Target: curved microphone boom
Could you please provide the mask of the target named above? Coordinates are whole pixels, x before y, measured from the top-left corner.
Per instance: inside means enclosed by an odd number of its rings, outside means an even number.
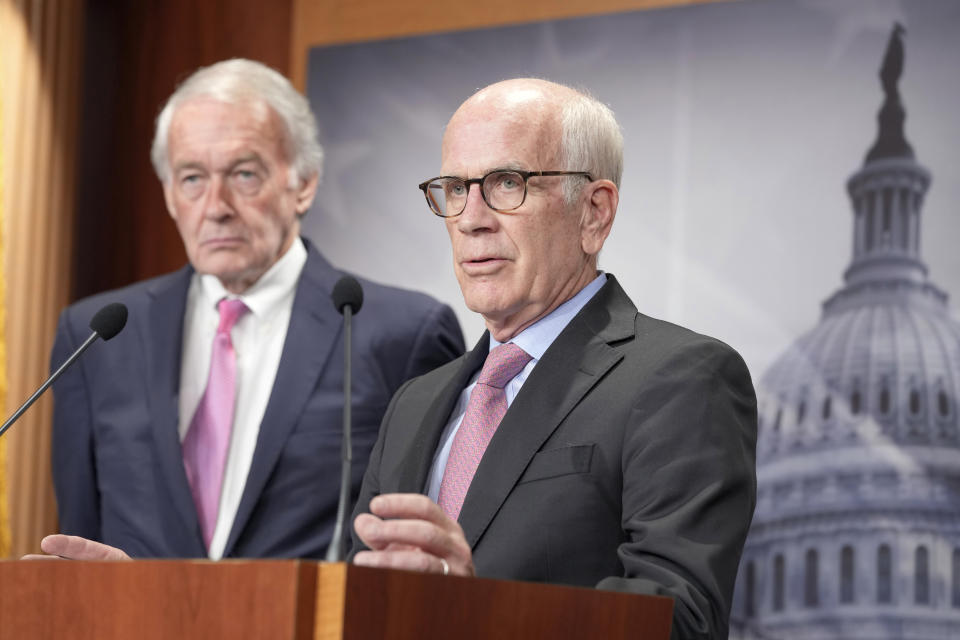
[[[343,276],[336,283],[331,295],[334,306],[344,316],[344,389],[343,434],[341,444],[341,481],[335,526],[325,559],[329,562],[340,562],[345,558],[344,528],[350,497],[352,456],[351,379],[352,375],[351,364],[351,350],[352,316],[360,310],[363,302],[363,291],[359,282],[351,276]]]
[[[76,361],[84,351],[98,339],[109,340],[118,334],[125,326],[128,314],[126,306],[120,303],[111,303],[100,309],[94,316],[89,325],[92,331],[91,335],[85,341],[41,386],[0,428],[1,437],[16,421],[64,371]]]

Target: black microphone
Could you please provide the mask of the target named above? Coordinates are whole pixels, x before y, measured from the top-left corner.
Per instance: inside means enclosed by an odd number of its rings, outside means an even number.
[[[351,382],[352,375],[351,364],[351,350],[352,316],[360,310],[363,302],[363,291],[359,282],[353,276],[343,276],[335,285],[331,296],[334,306],[344,316],[344,390],[343,435],[341,445],[341,481],[336,520],[332,537],[325,559],[329,562],[342,562],[345,556],[344,529],[350,498],[352,453]]]
[[[359,282],[353,277],[348,275],[341,278],[335,285],[331,297],[335,307],[340,313],[346,315],[348,310],[354,314],[359,312],[363,302],[363,291]]]
[[[99,338],[109,340],[118,334],[125,326],[128,314],[126,306],[120,303],[111,303],[100,309],[91,320],[90,325],[92,333],[86,340],[42,385],[0,428],[1,437],[12,425],[43,393],[61,374],[79,358],[81,354]]]

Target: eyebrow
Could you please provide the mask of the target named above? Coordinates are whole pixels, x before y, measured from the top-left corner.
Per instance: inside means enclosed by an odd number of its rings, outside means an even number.
[[[513,164],[503,165],[485,170],[477,177],[482,177],[494,172],[503,171],[529,171],[523,167],[518,163],[511,163]],[[442,175],[443,178],[452,178],[462,180],[471,179],[455,175]],[[538,173],[535,171],[530,171],[531,173]]]
[[[266,166],[261,156],[257,152],[253,152],[249,154],[236,159],[229,164],[229,168],[234,168],[238,165],[243,164],[249,162],[254,162],[263,166]]]
[[[198,170],[204,168],[202,164],[198,162],[186,162],[175,165],[173,168],[174,173],[178,173],[182,172],[186,170]]]
[[[224,171],[228,172],[240,165],[249,162],[253,162],[265,167],[262,157],[256,151],[232,160]],[[205,163],[194,161],[188,161],[174,166],[174,173],[179,173],[186,170],[207,170]]]

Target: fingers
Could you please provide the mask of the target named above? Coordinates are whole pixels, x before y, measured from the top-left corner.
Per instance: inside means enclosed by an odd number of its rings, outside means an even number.
[[[371,514],[359,514],[353,523],[358,536],[371,551],[357,552],[353,562],[360,565],[462,575],[474,575],[471,551],[459,524],[451,519],[430,499],[420,494],[385,494],[374,498],[370,504]]]
[[[401,518],[425,520],[441,526],[453,525],[459,528],[456,522],[448,518],[439,506],[425,495],[419,494],[385,494],[374,497],[370,503],[370,512],[382,518]]]
[[[446,575],[453,572],[453,567],[444,559],[416,550],[380,552],[372,551],[362,551],[357,553],[354,559],[355,564],[365,566],[416,571],[427,573],[440,573]]]
[[[438,557],[446,557],[469,553],[469,548],[459,529],[446,529],[430,521],[414,519],[383,520],[370,514],[362,514],[366,517],[358,516],[355,522],[356,531],[365,544],[373,550],[387,550],[398,545],[405,548],[414,548]]]
[[[354,528],[358,536],[365,545],[373,550],[381,550],[394,543],[391,541],[384,541],[380,539],[379,532],[379,526],[382,520],[370,514],[360,513],[354,520]],[[398,542],[396,546],[402,546]]]
[[[129,556],[120,549],[80,537],[58,534],[45,537],[41,542],[41,550],[48,555],[67,559],[95,561],[113,561],[130,560]]]
[[[381,550],[400,551],[419,550],[443,556],[454,551],[452,547],[454,540],[445,530],[428,521],[411,519],[397,520],[384,520],[370,514],[360,514],[355,520],[355,528],[362,541],[373,550]]]

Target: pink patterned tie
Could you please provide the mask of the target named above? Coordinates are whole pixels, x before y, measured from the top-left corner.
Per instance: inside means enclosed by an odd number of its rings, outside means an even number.
[[[507,402],[504,387],[531,361],[531,356],[514,344],[507,343],[494,348],[488,355],[469,400],[464,417],[454,439],[439,490],[438,504],[450,518],[457,520],[467,492],[484,452],[507,410]]]
[[[224,469],[231,436],[236,390],[236,357],[230,335],[231,330],[236,322],[248,309],[240,299],[223,299],[218,304],[220,319],[213,343],[208,383],[182,444],[184,463],[198,515],[205,544],[208,550],[216,526]]]

